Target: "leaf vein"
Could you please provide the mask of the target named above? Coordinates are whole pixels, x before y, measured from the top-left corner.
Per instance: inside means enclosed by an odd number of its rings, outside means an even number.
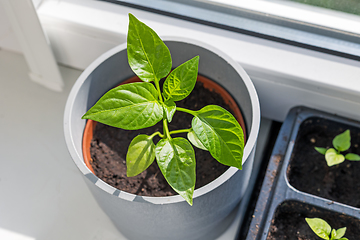
[[[142,40],[138,31],[138,28],[135,28],[136,32],[138,36],[138,39],[141,41],[139,41],[144,54],[146,59],[147,59],[147,62],[151,68],[152,71],[154,75],[154,79],[155,77],[155,72],[153,67],[147,54],[147,51],[146,51],[144,46]]]

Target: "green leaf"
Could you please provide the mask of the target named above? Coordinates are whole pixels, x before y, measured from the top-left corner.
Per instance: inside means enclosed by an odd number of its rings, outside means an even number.
[[[91,119],[111,126],[129,130],[135,130],[153,126],[163,118],[163,109],[161,104],[158,100],[158,93],[155,88],[151,83],[137,82],[138,83],[133,83],[121,85],[109,91],[103,96],[99,100],[82,118],[85,119]]]
[[[325,154],[327,150],[326,148],[318,147],[314,147],[316,151],[317,151],[322,154],[325,155]]]
[[[331,148],[327,150],[325,154],[325,157],[327,164],[329,167],[335,165],[342,163],[345,159],[345,157],[341,154],[338,153],[335,149]]]
[[[319,218],[305,218],[305,219],[309,226],[316,235],[323,239],[327,240],[331,239],[329,238],[331,231],[331,226],[325,221]]]
[[[242,161],[244,145],[244,137],[242,129],[240,125],[233,115],[221,107],[214,105],[209,105],[196,112],[192,122],[192,126],[193,130],[200,141],[216,160],[225,165],[236,167],[242,170]]]
[[[131,68],[136,74],[139,78],[146,82],[158,81],[162,78],[167,76],[171,70],[172,62],[170,52],[168,48],[156,33],[149,27],[140,21],[135,17],[131,14],[129,14],[129,26],[127,40],[127,47],[128,61]]]
[[[336,238],[336,230],[334,229],[333,228],[331,232],[331,236],[330,240],[335,240]]]
[[[182,138],[176,138],[172,139],[163,139],[158,142],[155,149],[156,158],[160,169],[170,186],[180,195],[192,206],[193,200],[192,198],[194,190],[196,177],[195,176],[195,154],[193,149],[190,143],[186,139]]]
[[[335,148],[337,150],[341,152],[341,151],[345,151],[349,149],[351,145],[351,141],[350,143],[351,138],[350,134],[350,130],[346,130],[346,131],[336,136],[333,140],[333,145]]]
[[[337,230],[336,230],[334,235],[331,235],[335,238],[333,239],[340,239],[344,236],[346,231],[346,227],[342,227],[344,228],[341,228]]]
[[[171,100],[168,100],[163,103],[163,107],[168,121],[170,123],[172,120],[173,116],[176,111],[176,106],[175,102]]]
[[[345,155],[345,159],[352,161],[360,161],[360,156],[356,154],[350,153],[349,153]]]
[[[146,135],[137,135],[132,141],[129,146],[126,158],[127,176],[130,177],[135,176],[147,169],[153,162],[155,158],[155,146],[153,142],[151,137]]]
[[[197,137],[194,131],[193,132],[192,128],[190,132],[188,132],[187,137],[190,142],[196,147],[200,149],[208,151],[205,147]]]
[[[338,240],[348,240],[348,238],[347,238],[343,237],[345,238],[341,238]]]
[[[163,87],[163,96],[167,99],[171,99],[174,101],[179,101],[185,98],[190,94],[194,87],[196,83],[198,71],[199,57],[198,55],[179,66],[171,72],[164,82]]]

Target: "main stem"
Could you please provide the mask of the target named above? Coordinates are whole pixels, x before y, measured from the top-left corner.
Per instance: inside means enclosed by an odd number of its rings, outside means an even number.
[[[171,138],[168,127],[168,123],[166,118],[167,117],[163,118],[163,131],[166,138],[171,139]],[[160,89],[159,80],[155,78],[155,85],[158,92],[160,102],[163,103],[163,100],[162,95]]]
[[[162,95],[160,89],[159,81],[156,77],[155,80],[154,80],[156,88],[158,92],[160,102],[163,103]]]
[[[164,136],[165,134],[166,138],[171,139],[170,133],[168,127],[168,123],[166,118],[163,118],[163,126]]]

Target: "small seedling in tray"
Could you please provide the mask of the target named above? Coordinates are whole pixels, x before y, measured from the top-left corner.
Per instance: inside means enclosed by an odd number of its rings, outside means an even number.
[[[329,240],[349,240],[346,238],[342,236],[344,236],[346,231],[346,227],[341,228],[337,230],[331,228],[331,226],[324,220],[320,218],[305,218],[305,219],[307,223],[314,233],[322,239]]]
[[[328,166],[330,167],[331,166],[339,164],[345,161],[345,159],[352,161],[360,161],[360,156],[356,154],[352,153],[348,153],[344,156],[341,152],[347,151],[350,147],[351,145],[351,141],[350,130],[346,130],[346,131],[336,136],[335,137],[332,142],[334,148],[329,148],[329,149],[321,147],[315,147],[315,150],[324,155]]]

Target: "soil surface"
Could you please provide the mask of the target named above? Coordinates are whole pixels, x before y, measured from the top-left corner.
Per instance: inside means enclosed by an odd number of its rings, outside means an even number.
[[[344,124],[321,118],[309,118],[301,124],[297,138],[295,142],[294,148],[288,168],[288,177],[290,184],[298,190],[359,208],[360,208],[360,183],[359,179],[360,167],[360,161],[352,161],[346,160],[341,164],[330,167],[327,166],[325,156],[317,152],[313,147],[324,147],[328,148],[333,147],[332,141],[335,136],[349,129],[351,134],[351,145],[350,149],[342,154],[351,153],[360,154],[360,129]]]
[[[315,207],[311,205],[293,201],[288,201],[280,205],[276,211],[274,217],[271,222],[270,230],[266,240],[281,240],[285,239],[294,240],[316,240],[321,239],[310,228],[304,218],[320,218],[328,222],[331,227],[337,229],[344,227],[347,227],[345,235],[349,240],[359,239],[360,233],[360,220],[356,218],[335,212],[330,211]]]
[[[177,194],[168,184],[157,166],[156,161],[146,170],[140,174],[134,177],[126,177],[126,153],[132,139],[139,134],[145,134],[150,135],[157,131],[163,132],[161,122],[154,126],[143,130],[130,131],[112,127],[98,123],[95,128],[90,150],[92,159],[92,166],[97,176],[110,185],[116,188],[124,191],[142,196],[169,196]],[[221,164],[211,157],[209,152],[198,149],[194,146],[196,161],[196,189],[209,183],[226,171],[229,167]],[[197,82],[196,86],[190,95],[182,101],[176,102],[177,106],[187,108],[193,110],[198,110],[207,105],[213,104],[221,106],[231,112],[230,108],[225,103],[221,96],[204,88],[201,83]],[[181,112],[176,112],[171,123],[169,125],[169,130],[191,128],[192,115]],[[173,137],[186,137],[186,134],[178,134]],[[155,144],[161,139],[155,136],[154,142]]]

